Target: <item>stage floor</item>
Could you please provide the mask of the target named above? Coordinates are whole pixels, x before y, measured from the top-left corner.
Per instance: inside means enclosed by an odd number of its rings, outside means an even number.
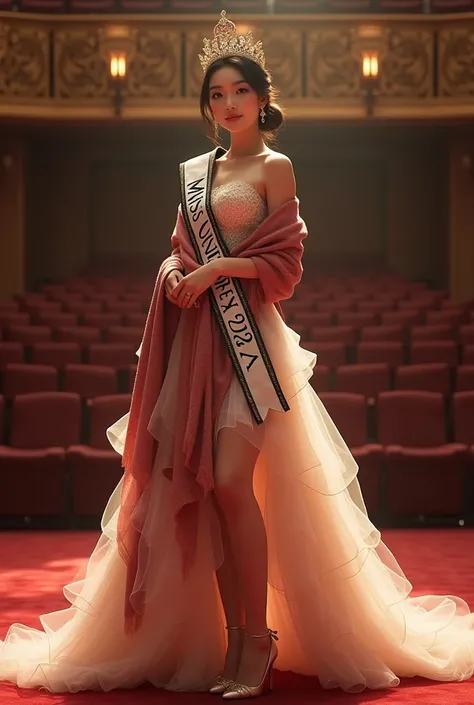
[[[90,554],[98,537],[98,532],[39,532],[0,532],[0,638],[4,638],[9,625],[16,621],[40,629],[39,615],[69,606],[62,593],[62,586],[73,579],[80,565]],[[414,588],[412,594],[452,594],[463,598],[474,612],[474,529],[385,530],[382,537],[396,557]],[[368,691],[352,695],[339,691],[324,691],[315,680],[276,671],[273,692],[267,700],[274,705],[327,705],[349,705],[375,702],[380,705],[474,705],[474,678],[464,683],[437,683],[418,678],[404,679],[398,688],[384,691]],[[134,691],[115,691],[107,693],[84,693],[52,695],[48,693],[18,689],[12,685],[0,684],[0,705],[16,705],[26,702],[30,705],[175,705],[217,703],[216,697],[208,694],[182,694],[160,691],[148,686]]]

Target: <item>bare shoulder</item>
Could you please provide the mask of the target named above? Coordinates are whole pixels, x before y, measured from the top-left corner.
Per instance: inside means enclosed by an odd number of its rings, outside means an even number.
[[[288,201],[296,197],[296,184],[293,166],[290,158],[284,154],[270,150],[266,156],[264,169],[265,183],[268,211],[269,214]]]

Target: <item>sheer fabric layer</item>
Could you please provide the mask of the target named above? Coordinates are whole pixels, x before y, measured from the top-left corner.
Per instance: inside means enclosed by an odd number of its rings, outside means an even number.
[[[474,618],[464,600],[454,596],[409,597],[412,587],[366,513],[358,484],[356,463],[316,394],[308,383],[316,357],[299,347],[299,337],[285,325],[272,305],[260,310],[257,321],[291,408],[286,414],[268,408],[264,384],[257,392],[257,402],[266,422],[257,428],[246,408],[236,379],[231,384],[216,427],[231,426],[261,449],[255,472],[255,491],[266,522],[269,554],[269,624],[280,632],[278,669],[317,676],[324,688],[340,687],[349,692],[397,686],[401,677],[417,675],[440,681],[463,680],[474,674]],[[147,581],[147,599],[143,628],[131,639],[122,630],[125,568],[117,552],[116,533],[121,484],[117,486],[104,512],[101,535],[91,557],[74,582],[63,588],[70,607],[41,617],[44,632],[14,624],[0,646],[0,678],[30,688],[44,687],[53,692],[133,687],[145,681],[173,690],[205,690],[222,665],[225,645],[224,624],[214,572],[222,559],[219,527],[211,499],[201,501],[198,558],[186,583],[181,580],[179,549],[175,540],[169,481],[164,474],[173,442],[173,420],[177,404],[165,383],[149,426],[160,442],[153,477],[137,510],[137,522],[144,518],[138,582]],[[118,452],[122,450],[127,421],[126,415],[109,429],[109,439]],[[172,359],[179,360],[179,330]]]

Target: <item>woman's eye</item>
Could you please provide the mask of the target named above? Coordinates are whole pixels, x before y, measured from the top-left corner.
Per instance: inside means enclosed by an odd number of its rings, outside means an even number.
[[[241,91],[248,92],[248,89],[244,87],[240,87],[242,88],[239,88],[238,92]]]
[[[216,92],[211,95],[211,99],[215,99],[220,96],[222,95],[218,92]]]

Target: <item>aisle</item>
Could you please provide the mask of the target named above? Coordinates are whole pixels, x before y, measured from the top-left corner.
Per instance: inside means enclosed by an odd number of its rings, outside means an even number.
[[[11,623],[17,621],[40,629],[39,614],[65,608],[68,604],[62,594],[62,586],[73,578],[81,562],[89,556],[97,538],[94,532],[14,532],[0,534],[0,638],[4,637]],[[415,588],[413,594],[428,593],[455,594],[465,599],[474,611],[474,529],[452,530],[386,530],[382,537],[396,556]],[[474,703],[474,678],[470,682],[445,684],[419,679],[406,679],[399,688],[388,691],[366,691],[360,694],[350,695],[341,691],[324,691],[315,680],[277,672],[275,678],[275,691],[266,702],[276,705],[349,705],[368,703],[383,705],[466,705]],[[0,702],[4,705],[18,705],[25,702],[31,705],[204,705],[221,702],[220,698],[206,694],[175,694],[147,687],[134,691],[115,691],[108,693],[81,693],[70,695],[51,695],[0,684]]]

